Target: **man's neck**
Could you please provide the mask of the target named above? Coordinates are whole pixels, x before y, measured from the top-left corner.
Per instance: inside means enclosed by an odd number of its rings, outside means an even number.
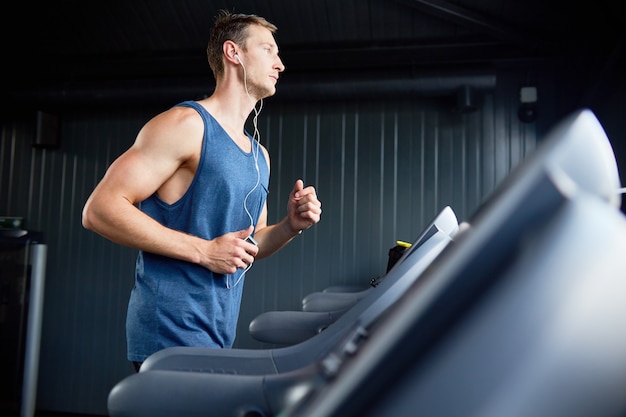
[[[219,121],[235,129],[242,131],[248,118],[253,111],[256,102],[240,88],[231,88],[229,89],[216,87],[213,94],[202,102],[210,113]]]

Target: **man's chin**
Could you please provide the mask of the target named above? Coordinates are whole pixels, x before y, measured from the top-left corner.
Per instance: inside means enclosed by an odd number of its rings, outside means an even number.
[[[276,94],[276,88],[277,87],[273,86],[271,87],[267,87],[263,89],[259,89],[255,92],[254,97],[258,97],[258,100],[270,97]]]
[[[273,89],[269,89],[265,91],[264,97],[270,97],[276,94],[276,87],[271,88]]]

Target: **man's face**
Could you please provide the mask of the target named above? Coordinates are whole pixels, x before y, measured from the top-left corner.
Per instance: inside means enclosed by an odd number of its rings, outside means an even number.
[[[249,94],[258,100],[275,94],[279,75],[285,68],[278,54],[278,47],[272,33],[267,29],[258,25],[253,25],[248,28],[248,37],[246,43],[246,50],[241,52],[239,55],[241,62],[245,69],[246,83]]]

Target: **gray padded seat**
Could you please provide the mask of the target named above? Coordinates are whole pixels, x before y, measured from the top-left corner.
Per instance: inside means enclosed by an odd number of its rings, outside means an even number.
[[[369,293],[374,287],[370,286],[356,291],[332,291],[325,290],[308,294],[302,299],[302,311],[309,312],[342,311],[355,304]]]
[[[367,295],[372,288],[377,286],[384,277],[370,278],[368,285],[343,285],[339,284],[328,287],[322,290],[307,294],[302,300],[302,311],[318,312],[335,311],[345,310]],[[389,257],[386,271],[388,272],[401,256],[407,247],[398,243],[396,247],[389,249]],[[459,229],[456,225],[454,233]],[[398,251],[402,246],[402,252]]]

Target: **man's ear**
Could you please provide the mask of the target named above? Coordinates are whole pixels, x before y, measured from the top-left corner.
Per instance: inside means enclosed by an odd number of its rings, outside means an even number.
[[[236,55],[237,55],[238,48],[237,44],[232,41],[229,40],[224,42],[223,47],[223,53],[227,60],[228,60],[236,64],[239,64],[239,62],[235,56]]]

